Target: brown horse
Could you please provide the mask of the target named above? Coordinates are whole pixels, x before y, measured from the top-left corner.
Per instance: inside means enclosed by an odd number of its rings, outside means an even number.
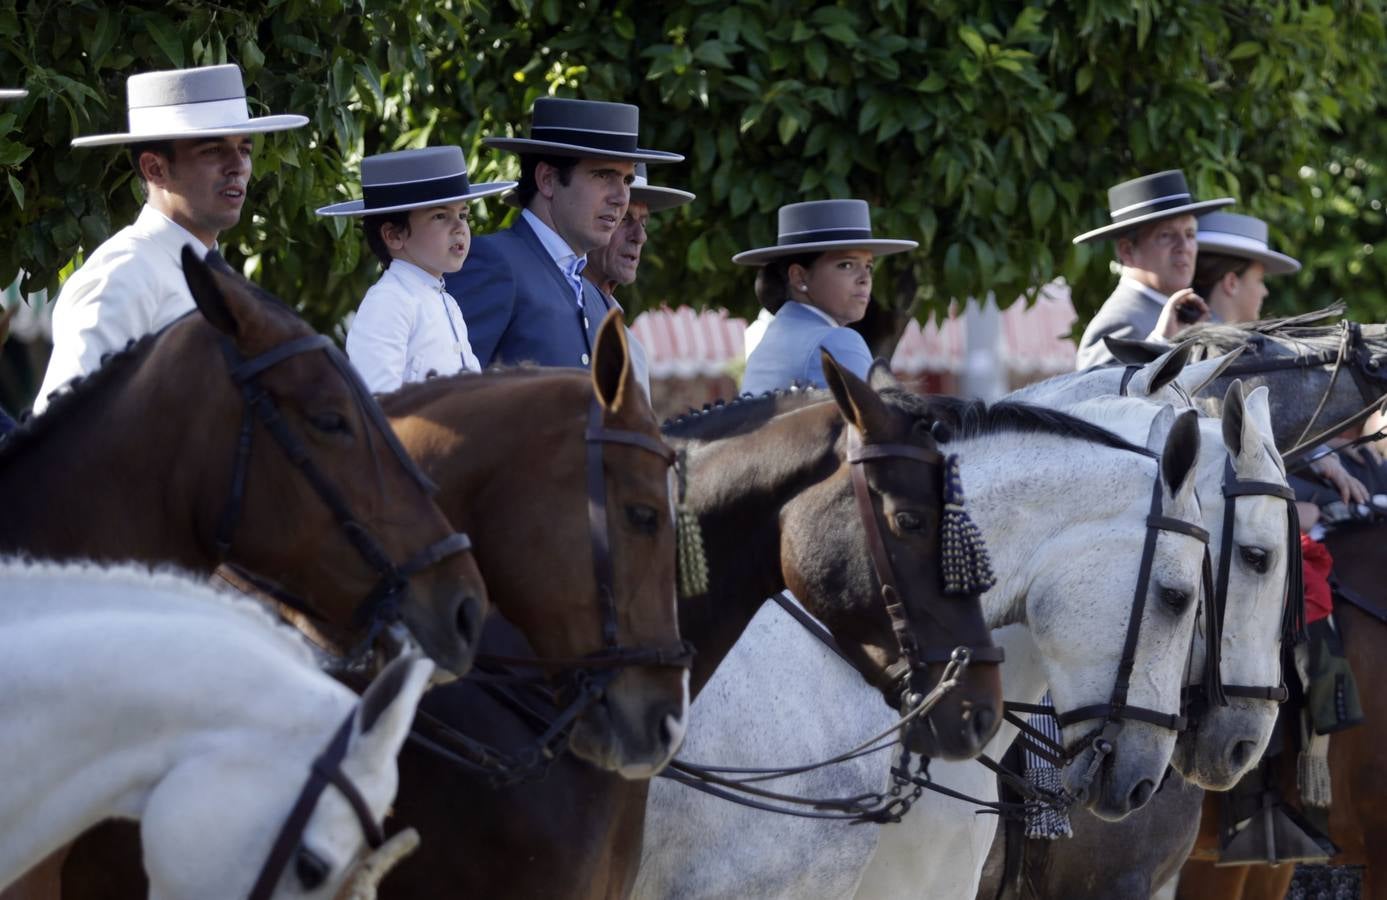
[[[542,660],[574,660],[609,653],[603,637],[604,604],[594,574],[588,481],[593,445],[600,453],[617,643],[623,648],[674,648],[680,643],[675,605],[674,544],[666,460],[644,448],[615,440],[593,444],[593,405],[601,412],[596,430],[660,442],[658,427],[646,398],[632,377],[620,316],[613,313],[599,331],[591,374],[560,369],[522,370],[431,380],[382,399],[394,429],[440,489],[439,500],[452,522],[471,533],[493,604]],[[395,823],[418,826],[425,838],[419,851],[390,882],[390,896],[438,896],[446,880],[437,872],[455,860],[512,871],[524,855],[500,859],[506,836],[519,828],[514,811],[503,807],[475,817],[465,810],[495,802],[485,773],[461,772],[420,745],[408,745],[401,758]],[[593,773],[625,784],[620,772],[646,777],[669,758],[682,735],[687,701],[687,669],[653,662],[620,666],[600,697],[583,711],[573,727],[571,749]],[[79,842],[64,869],[64,897],[107,898],[142,896],[135,828],[107,824]],[[514,711],[466,678],[431,691],[425,710],[458,730],[505,748]],[[482,653],[518,653],[506,622],[491,622],[482,641]],[[543,702],[540,692],[513,691],[519,703]],[[553,775],[530,787],[555,795]],[[587,798],[553,803],[567,814]],[[550,811],[542,799],[534,808],[542,817]],[[530,741],[527,729],[513,745]],[[411,872],[425,883],[415,889]],[[516,427],[522,409],[526,425]]]
[[[378,408],[340,356],[318,344],[313,331],[289,309],[236,275],[210,267],[188,250],[183,263],[198,310],[107,361],[100,370],[67,390],[46,411],[0,443],[0,552],[56,559],[138,560],[210,573],[222,562],[232,563],[299,599],[339,641],[333,649],[346,651],[368,632],[361,614],[399,602],[399,613],[428,653],[445,668],[465,672],[484,611],[485,587],[469,554],[454,554],[410,576],[405,594],[384,592],[383,564],[397,567],[454,532],[407,459],[397,455]],[[261,420],[248,418],[248,391],[296,444],[302,459],[290,458]],[[237,385],[228,359],[265,366]],[[251,423],[247,455],[238,455],[242,427]]]
[[[1329,819],[1329,836],[1342,850],[1329,863],[1365,866],[1362,893],[1364,900],[1387,900],[1387,804],[1387,746],[1380,737],[1387,726],[1387,693],[1376,688],[1387,679],[1381,648],[1387,622],[1349,603],[1336,601],[1334,615],[1344,637],[1345,652],[1359,686],[1365,722],[1331,737],[1329,757],[1333,799]],[[1218,805],[1206,800],[1196,848],[1181,873],[1178,896],[1182,900],[1279,900],[1285,896],[1294,875],[1294,865],[1214,867],[1218,846]],[[1381,549],[1387,536],[1387,523],[1344,527],[1330,532],[1324,541],[1335,561],[1334,576],[1344,588],[1387,613],[1387,593],[1381,577]],[[1278,777],[1283,798],[1298,804],[1294,753],[1284,752]]]

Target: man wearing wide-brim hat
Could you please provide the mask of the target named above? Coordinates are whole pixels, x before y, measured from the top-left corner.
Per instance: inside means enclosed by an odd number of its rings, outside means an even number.
[[[630,201],[625,216],[607,245],[589,252],[583,276],[598,288],[607,304],[621,308],[614,295],[617,287],[635,283],[642,250],[647,240],[647,225],[651,213],[665,211],[688,203],[695,199],[695,195],[687,191],[650,184],[646,164],[638,163],[635,170],[635,178],[630,187]],[[627,334],[633,373],[646,392],[650,396],[649,362],[646,350],[633,334]]]
[[[521,155],[521,174],[515,198],[523,210],[511,228],[475,239],[465,268],[446,279],[448,291],[461,303],[474,351],[482,364],[530,362],[547,366],[588,367],[598,327],[611,304],[582,274],[589,252],[608,244],[626,213],[636,163],[673,163],[683,156],[638,147],[639,109],[627,104],[543,97],[535,102],[529,138],[486,138],[484,144]]]
[[[1126,181],[1108,190],[1111,223],[1073,238],[1074,244],[1113,239],[1121,269],[1120,283],[1085,329],[1078,352],[1077,368],[1082,369],[1114,361],[1102,339],[1108,336],[1130,339],[1167,340],[1187,324],[1207,317],[1207,306],[1190,288],[1197,258],[1197,214],[1233,204],[1233,197],[1202,201],[1194,199],[1180,170],[1169,170]]]
[[[187,244],[202,254],[215,248],[220,233],[238,223],[250,178],[253,135],[301,127],[309,121],[301,115],[250,116],[239,66],[221,65],[191,69],[159,71],[134,75],[127,80],[128,128],[125,132],[74,138],[73,147],[127,145],[136,173],[146,189],[146,202],[137,220],[105,241],[65,283],[53,309],[53,353],[33,411],[42,413],[51,394],[72,379],[98,369],[103,354],[123,349],[128,342],[156,331],[195,308],[182,271],[180,253]]]

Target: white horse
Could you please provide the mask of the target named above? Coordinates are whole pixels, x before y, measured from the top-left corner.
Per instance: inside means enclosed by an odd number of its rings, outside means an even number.
[[[1280,683],[1281,618],[1287,566],[1287,501],[1252,494],[1236,500],[1232,539],[1237,556],[1230,568],[1221,651],[1221,672],[1225,683],[1273,687]],[[995,815],[978,815],[975,804],[933,795],[917,803],[900,827],[885,830],[857,895],[864,898],[974,898],[996,827]],[[1222,491],[1226,463],[1230,461],[1239,479],[1285,485],[1285,473],[1274,444],[1266,388],[1259,388],[1244,397],[1241,384],[1235,382],[1227,397],[1223,419],[1200,418],[1201,447],[1196,486],[1217,572],[1225,500]],[[1268,700],[1232,699],[1227,707],[1214,707],[1203,716],[1198,729],[1181,733],[1171,762],[1178,772],[1199,785],[1219,790],[1230,788],[1260,757],[1272,733],[1278,707]],[[1027,629],[1013,627],[994,632],[994,641],[1005,648],[1004,695],[1011,702],[1036,703],[1044,692],[1045,675],[1039,650]],[[1078,403],[1067,410],[1131,439],[1146,433],[1162,407],[1138,399],[1110,397]],[[996,775],[975,762],[931,763],[931,776],[941,785],[987,802],[997,800]],[[1016,736],[1016,729],[1006,722],[983,753],[998,759]],[[1189,670],[1191,684],[1199,683],[1205,651],[1203,640],[1196,640]]]
[[[0,747],[6,777],[0,780],[0,887],[6,884],[104,818],[139,819],[151,899],[163,900],[247,897],[317,758],[350,716],[351,738],[339,770],[354,784],[377,824],[396,794],[396,757],[433,669],[431,661],[402,657],[391,664],[361,698],[319,670],[306,642],[257,606],[178,575],[123,566],[31,564],[12,560],[0,562]],[[357,813],[335,786],[321,794],[273,896],[333,898],[367,842]]]
[[[1041,646],[1043,674],[1062,710],[1106,702],[1111,696],[1135,592],[1154,485],[1158,480],[1163,514],[1194,523],[1201,519],[1191,474],[1200,441],[1192,416],[1175,418],[1153,443],[1165,451],[1160,463],[1123,446],[1100,429],[1054,412],[1001,403],[989,409],[953,401],[954,437],[940,448],[959,457],[968,489],[967,510],[985,537],[999,581],[982,599],[988,623],[1029,622]],[[834,660],[805,630],[778,611],[763,610],[699,696],[681,757],[702,764],[766,766],[804,763],[836,753],[891,724],[890,714],[856,672]],[[659,778],[652,782],[637,897],[844,897],[852,894],[876,844],[878,827],[782,817],[733,805]],[[1192,536],[1160,531],[1142,619],[1131,704],[1176,712],[1194,624],[1204,546]],[[1145,802],[1161,777],[1174,746],[1175,734],[1145,723],[1129,722],[1089,793],[1096,812],[1118,818]],[[808,797],[846,797],[882,790],[891,760],[881,753],[859,764],[827,769],[766,784],[770,789]],[[1065,739],[1074,743],[1094,725],[1089,721],[1066,729]]]

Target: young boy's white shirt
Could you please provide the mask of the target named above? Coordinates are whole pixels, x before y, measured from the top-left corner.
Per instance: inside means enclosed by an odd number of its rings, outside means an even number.
[[[394,259],[363,299],[347,334],[346,349],[351,361],[373,394],[397,391],[403,384],[424,380],[427,374],[450,375],[463,370],[478,372],[481,366],[469,343],[466,324],[457,301],[445,290],[443,281],[404,259]]]

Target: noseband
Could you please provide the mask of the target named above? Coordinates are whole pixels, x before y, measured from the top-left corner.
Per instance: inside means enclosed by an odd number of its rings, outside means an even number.
[[[907,444],[887,443],[863,443],[859,429],[848,424],[847,455],[855,498],[880,592],[900,654],[883,672],[884,692],[901,697],[901,706],[908,707],[918,703],[910,684],[913,675],[928,664],[949,664],[956,651],[928,653],[921,649],[912,629],[908,611],[896,586],[897,581],[888,551],[880,529],[865,470],[870,461],[885,459],[902,459],[923,463],[930,471],[929,477],[941,482],[946,468],[943,456],[937,451]],[[965,647],[970,662],[1000,664],[1004,658],[1004,649],[990,645]],[[971,598],[982,591],[968,592]]]
[[[270,368],[301,354],[322,350],[351,389],[358,409],[368,421],[367,441],[373,426],[405,471],[426,494],[433,495],[438,490],[404,450],[379,407],[342,353],[326,335],[315,334],[286,341],[255,357],[244,359],[230,338],[221,337],[220,346],[232,380],[240,390],[245,403],[233,464],[230,492],[217,527],[216,544],[220,560],[225,562],[230,554],[243,505],[255,420],[259,420],[329,509],[342,532],[369,567],[381,576],[355,612],[358,624],[368,627],[367,645],[380,628],[400,619],[400,604],[408,589],[408,578],[453,555],[472,549],[468,535],[455,532],[423,549],[401,565],[396,565],[374,535],[357,519],[343,495],[312,458],[302,439],[287,425],[273,396],[259,382],[260,375]],[[299,611],[321,619],[321,613],[241,567],[232,565],[238,575]]]
[[[289,860],[301,844],[304,830],[322,794],[328,785],[335,786],[352,807],[370,849],[378,849],[384,842],[383,830],[356,786],[342,771],[341,766],[349,746],[355,714],[354,709],[339,728],[326,749],[313,762],[307,779],[279,832],[249,896],[249,900],[270,900]]]

